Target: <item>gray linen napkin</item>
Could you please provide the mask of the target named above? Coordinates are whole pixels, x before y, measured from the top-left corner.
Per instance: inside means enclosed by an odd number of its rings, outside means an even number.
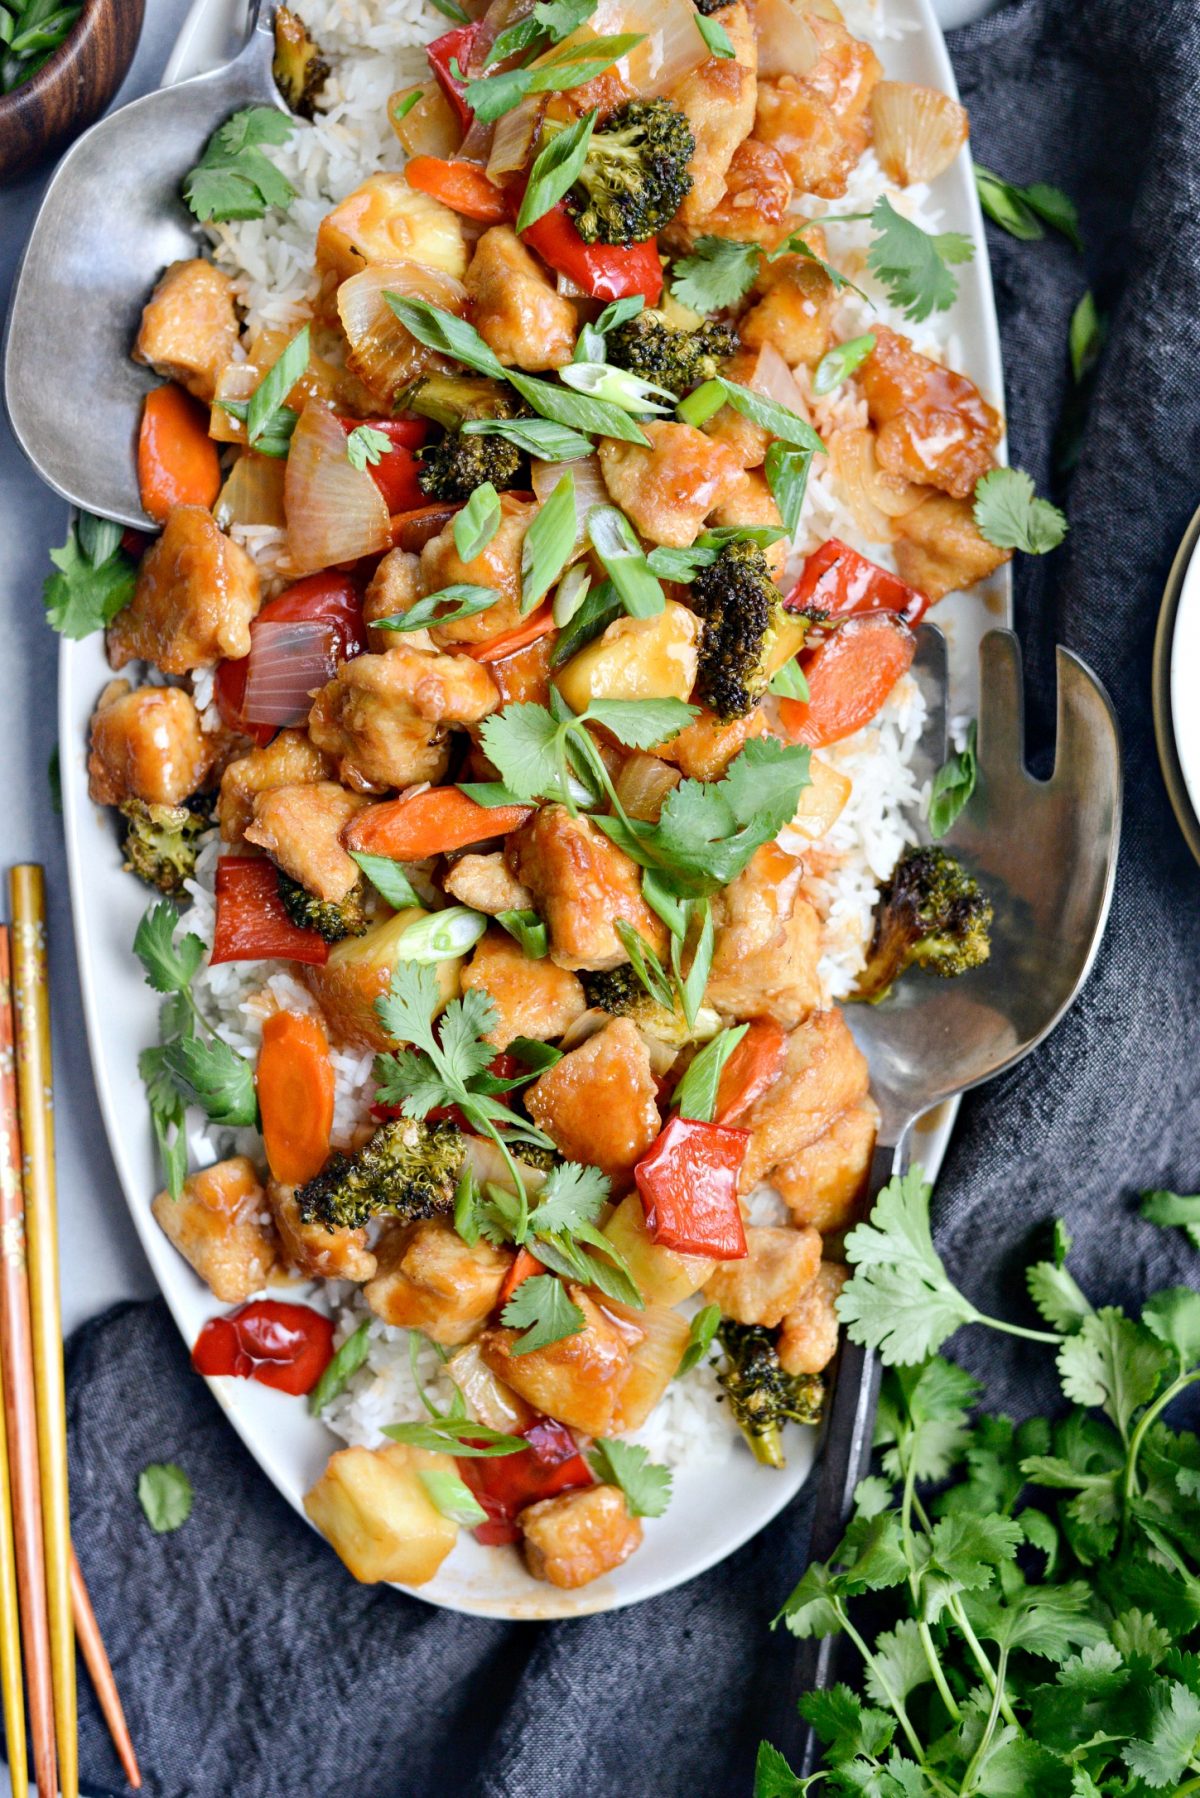
[[[1124,849],[1109,934],[1085,997],[1047,1046],[1012,1074],[967,1102],[939,1191],[939,1240],[953,1271],[984,1305],[1023,1315],[1019,1268],[1033,1228],[1057,1210],[1075,1230],[1079,1274],[1095,1298],[1116,1299],[1197,1276],[1187,1245],[1137,1221],[1132,1201],[1138,1187],[1200,1182],[1200,1076],[1194,1038],[1200,987],[1200,878],[1177,832],[1158,773],[1149,707],[1150,653],[1156,612],[1171,556],[1200,497],[1200,14],[1192,0],[1133,6],[1126,0],[1020,0],[951,40],[978,159],[1016,181],[1053,181],[1077,198],[1087,244],[1086,264],[1059,238],[1028,245],[990,234],[1005,352],[1014,458],[1068,507],[1072,535],[1055,557],[1017,569],[1018,623],[1026,651],[1033,734],[1053,726],[1053,641],[1072,645],[1104,679],[1121,715],[1129,766]],[[425,1798],[452,1792],[487,1798],[681,1798],[745,1793],[789,1649],[766,1624],[803,1565],[808,1510],[803,1502],[715,1571],[631,1612],[550,1626],[513,1626],[459,1617],[353,1582],[267,1485],[197,1380],[161,1304],[114,1310],[73,1339],[69,1368],[75,1537],[155,1798]],[[1068,398],[1067,323],[1087,283],[1112,321],[1074,473],[1065,487],[1051,475],[1052,445]],[[198,1493],[192,1522],[176,1536],[153,1537],[135,1506],[136,1475],[148,1460],[182,1462]],[[966,1339],[955,1347],[989,1378],[989,1403],[1018,1412],[1049,1397],[1022,1351]],[[123,1790],[98,1714],[83,1692],[83,1764],[91,1793]]]

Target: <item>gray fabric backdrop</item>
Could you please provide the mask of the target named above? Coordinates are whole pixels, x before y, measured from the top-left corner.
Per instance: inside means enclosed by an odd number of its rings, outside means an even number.
[[[1066,504],[1073,530],[1063,551],[1017,569],[1018,625],[1026,648],[1035,736],[1053,721],[1053,641],[1066,641],[1102,675],[1121,715],[1128,759],[1126,827],[1112,923],[1086,996],[1048,1045],[1011,1075],[967,1102],[939,1191],[939,1241],[954,1272],[984,1305],[1024,1315],[1020,1267],[1035,1227],[1058,1210],[1076,1232],[1079,1273],[1095,1298],[1117,1299],[1196,1275],[1187,1245],[1136,1221],[1138,1188],[1200,1182],[1195,1022],[1200,971],[1200,877],[1177,832],[1158,773],[1149,711],[1150,651],[1158,603],[1172,554],[1200,497],[1196,373],[1200,315],[1200,15],[1191,0],[1136,7],[1127,0],[1021,0],[951,40],[978,159],[1016,181],[1054,181],[1079,202],[1088,251],[1084,263],[1057,237],[1030,246],[992,233],[1014,458]],[[186,1355],[161,1305],[120,1307],[75,1337],[69,1363],[75,1535],[155,1798],[295,1798],[424,1798],[457,1790],[489,1798],[602,1798],[749,1793],[753,1758],[788,1651],[766,1623],[803,1564],[807,1512],[801,1504],[719,1569],[633,1612],[552,1626],[509,1626],[439,1613],[417,1602],[353,1586],[258,1473],[187,1369]],[[1068,394],[1066,335],[1071,308],[1089,282],[1112,323],[1073,476],[1064,484],[1051,475],[1051,449]],[[187,1466],[198,1490],[193,1522],[176,1536],[152,1538],[131,1504],[138,1469],[165,1457]],[[968,1338],[956,1346],[989,1380],[992,1405],[1019,1411],[1048,1396],[1035,1357]],[[91,1792],[120,1791],[117,1768],[91,1701],[84,1695],[83,1764]]]

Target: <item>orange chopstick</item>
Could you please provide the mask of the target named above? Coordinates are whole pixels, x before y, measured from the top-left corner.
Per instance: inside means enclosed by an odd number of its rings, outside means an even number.
[[[72,1547],[70,1565],[70,1574],[76,1636],[111,1737],[131,1787],[140,1788],[142,1779],[116,1683],[78,1560]]]
[[[15,1020],[12,1003],[9,927],[0,925],[0,1354],[19,1606],[35,1774],[39,1791],[53,1792],[58,1788],[49,1633],[45,1596],[45,1579],[31,1337],[25,1258],[25,1212],[15,1059]]]
[[[0,1690],[8,1752],[10,1776],[14,1798],[28,1798],[29,1791],[15,1555],[13,1541],[7,1450],[3,1420],[0,1411]]]
[[[41,867],[24,863],[10,870],[11,928],[17,1057],[17,1079],[24,1164],[28,1270],[51,1666],[61,1798],[78,1798],[78,1726],[71,1588],[65,1392],[59,1291],[51,1053],[44,880]]]

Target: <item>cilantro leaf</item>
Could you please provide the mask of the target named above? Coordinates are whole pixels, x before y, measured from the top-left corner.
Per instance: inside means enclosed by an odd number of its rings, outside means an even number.
[[[875,1665],[867,1670],[865,1682],[868,1693],[879,1705],[890,1705],[892,1698],[903,1702],[914,1689],[931,1680],[932,1674],[923,1647],[917,1621],[905,1618],[890,1631],[878,1637],[873,1650]]]
[[[823,1563],[812,1561],[786,1601],[773,1623],[782,1621],[789,1632],[801,1639],[839,1634],[843,1627],[843,1612],[841,1602],[841,1584],[838,1577]]]
[[[1058,1366],[1065,1396],[1082,1406],[1102,1408],[1126,1441],[1134,1414],[1153,1397],[1168,1359],[1165,1348],[1146,1330],[1113,1307],[1105,1307],[1085,1318],[1078,1332],[1064,1340],[1058,1352]]]
[[[824,1775],[820,1773],[803,1779],[793,1773],[785,1757],[768,1742],[762,1741],[759,1745],[756,1758],[753,1798],[802,1798],[816,1785],[824,1782]]]
[[[1187,1287],[1175,1287],[1158,1292],[1147,1301],[1142,1314],[1142,1321],[1158,1340],[1175,1352],[1183,1371],[1200,1363],[1200,1294]]]
[[[110,551],[98,562],[81,549],[81,527],[70,529],[65,544],[48,552],[57,572],[47,577],[43,586],[43,602],[49,623],[60,635],[78,641],[107,626],[132,599],[137,578],[131,561],[119,548]]]
[[[529,1228],[532,1233],[576,1230],[581,1223],[594,1224],[609,1199],[611,1182],[598,1168],[573,1162],[565,1162],[551,1169],[540,1191],[537,1206],[530,1214]]]
[[[506,1326],[523,1332],[513,1344],[510,1352],[514,1355],[524,1355],[584,1330],[586,1320],[583,1312],[570,1298],[560,1279],[553,1275],[531,1275],[521,1282],[501,1312],[502,1321]]]
[[[689,1335],[673,1378],[680,1379],[691,1371],[706,1355],[715,1337],[721,1316],[720,1306],[714,1303],[704,1307],[692,1317],[689,1328]]]
[[[800,1712],[826,1746],[831,1766],[840,1766],[858,1755],[878,1760],[888,1750],[895,1732],[895,1720],[882,1711],[866,1707],[847,1685],[839,1684],[827,1690],[807,1692],[799,1701]]]
[[[1162,1227],[1181,1227],[1195,1248],[1200,1249],[1200,1195],[1183,1195],[1164,1190],[1153,1190],[1142,1193],[1140,1213],[1144,1219]]]
[[[515,798],[528,800],[561,795],[559,755],[557,751],[558,725],[546,707],[531,703],[518,703],[493,713],[482,721],[481,734],[484,753],[500,772],[505,786]]]
[[[868,253],[868,265],[889,291],[890,300],[913,322],[921,322],[935,312],[949,309],[957,295],[957,283],[950,271],[952,265],[971,260],[975,251],[970,238],[955,232],[929,234],[896,211],[885,194],[880,196],[870,217],[875,236]]]
[[[1068,529],[1064,515],[1049,502],[1036,496],[1032,479],[1021,469],[998,467],[981,477],[976,484],[973,517],[981,535],[997,547],[1038,555],[1048,553],[1060,544]]]
[[[1026,1279],[1031,1298],[1041,1314],[1053,1327],[1064,1332],[1074,1331],[1094,1311],[1090,1303],[1067,1268],[1050,1260],[1032,1264],[1026,1271]]]
[[[199,161],[183,181],[183,197],[196,218],[203,222],[261,218],[271,205],[287,210],[297,191],[259,147],[264,143],[281,144],[291,135],[294,120],[276,107],[262,106],[240,110],[213,133]]]
[[[707,313],[736,305],[755,283],[761,258],[759,245],[711,236],[701,236],[696,242],[690,254],[674,263],[669,289],[679,303],[699,313]]]
[[[206,1041],[193,1037],[184,1037],[162,1049],[162,1066],[174,1082],[185,1104],[199,1106],[214,1124],[234,1128],[254,1126],[259,1119],[253,1066],[221,1038],[213,1037]]]
[[[167,899],[152,904],[139,924],[133,942],[133,952],[143,965],[147,981],[156,992],[167,994],[180,992],[188,988],[204,957],[206,945],[193,933],[186,933],[177,946],[173,940],[179,917],[176,908]]]
[[[936,772],[931,783],[928,818],[931,835],[937,840],[945,835],[969,802],[977,781],[976,741],[977,737],[977,721],[972,720],[968,728],[963,748],[949,757]]]
[[[858,1225],[846,1239],[846,1258],[856,1271],[837,1300],[837,1313],[854,1341],[879,1350],[885,1364],[918,1361],[938,1348],[960,1325],[978,1318],[978,1312],[952,1284],[933,1245],[929,1221],[929,1206],[932,1190],[917,1165],[888,1183],[879,1195],[868,1223]]]
[[[390,438],[383,432],[369,425],[359,425],[348,434],[346,451],[347,458],[353,467],[363,472],[368,466],[377,466],[393,447]]]
[[[674,698],[631,700],[596,699],[591,702],[581,719],[593,721],[603,726],[625,747],[648,750],[677,736],[698,715],[698,708]]]
[[[1200,1698],[1176,1680],[1156,1688],[1152,1698],[1152,1718],[1145,1737],[1127,1745],[1121,1753],[1128,1767],[1148,1785],[1156,1789],[1176,1784],[1194,1758],[1200,1733]]]
[[[191,1513],[194,1499],[193,1487],[185,1471],[175,1463],[153,1463],[146,1466],[139,1476],[137,1488],[138,1501],[149,1525],[156,1534],[172,1533],[186,1523]]]
[[[631,1516],[658,1517],[665,1511],[671,1497],[672,1475],[667,1468],[649,1461],[648,1451],[642,1446],[620,1440],[603,1438],[595,1441],[588,1457],[593,1471],[600,1481],[618,1486],[624,1494]]]

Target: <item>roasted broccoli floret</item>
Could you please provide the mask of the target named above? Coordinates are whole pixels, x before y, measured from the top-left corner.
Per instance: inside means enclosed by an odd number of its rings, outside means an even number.
[[[666,99],[634,100],[614,110],[593,135],[581,173],[566,195],[566,205],[584,241],[624,245],[648,240],[671,221],[693,186],[689,164],[697,146],[685,113]]]
[[[728,1397],[733,1416],[758,1462],[778,1468],[784,1467],[783,1426],[786,1421],[817,1425],[822,1415],[824,1384],[820,1375],[789,1375],[781,1365],[776,1348],[774,1333],[759,1325],[743,1325],[724,1317],[717,1332],[724,1359],[716,1377]]]
[[[629,1017],[638,1027],[665,1042],[681,1044],[688,1040],[689,1032],[685,1016],[678,1002],[673,1012],[652,998],[628,962],[610,970],[586,972],[582,977],[589,1005],[615,1016]]]
[[[493,379],[472,374],[435,373],[424,377],[405,395],[405,407],[433,420],[449,431],[457,429],[467,419],[510,417],[517,415],[522,408],[512,391]]]
[[[402,1117],[383,1124],[363,1146],[350,1155],[334,1153],[319,1174],[296,1191],[298,1211],[304,1224],[320,1224],[328,1230],[363,1227],[374,1217],[388,1215],[411,1221],[451,1211],[464,1157],[462,1134],[452,1122],[432,1123]]]
[[[280,871],[278,879],[279,898],[290,920],[299,928],[314,930],[330,943],[365,934],[370,922],[365,911],[366,885],[361,879],[340,902],[325,901],[308,892],[303,886]]]
[[[287,104],[292,111],[305,118],[313,118],[316,102],[331,69],[298,15],[286,6],[278,6],[275,12],[273,24],[275,46],[272,69],[275,80]]]
[[[678,395],[717,375],[721,361],[734,354],[738,347],[738,336],[731,326],[708,320],[691,330],[673,327],[654,314],[644,313],[609,332],[606,338],[608,361]]]
[[[422,491],[432,499],[451,502],[469,499],[476,488],[489,481],[499,490],[513,486],[521,465],[521,451],[506,439],[489,435],[467,435],[455,429],[439,442],[420,451],[421,465],[418,478]]]
[[[910,850],[903,856],[880,891],[871,946],[852,997],[876,1002],[885,996],[897,978],[913,963],[941,977],[954,977],[982,964],[989,956],[993,906],[957,860],[941,848],[931,846]]]
[[[747,539],[726,543],[714,563],[700,570],[691,590],[691,606],[703,621],[696,690],[720,721],[726,721],[748,715],[761,697],[769,679],[768,657],[782,613],[782,598],[771,580],[763,551]]]
[[[173,895],[182,891],[184,882],[194,874],[199,838],[211,826],[208,817],[188,805],[151,804],[135,798],[120,804],[119,811],[125,822],[123,841],[124,867],[164,894]]]
[[[730,2],[727,0],[695,0],[696,10],[704,15],[709,16]]]

